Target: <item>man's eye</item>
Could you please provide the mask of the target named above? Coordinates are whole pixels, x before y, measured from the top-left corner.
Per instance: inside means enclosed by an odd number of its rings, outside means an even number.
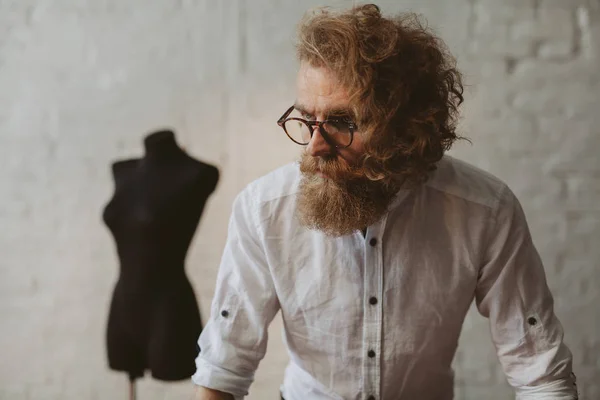
[[[304,114],[303,112],[302,117],[308,120],[314,120],[314,116],[309,114]]]

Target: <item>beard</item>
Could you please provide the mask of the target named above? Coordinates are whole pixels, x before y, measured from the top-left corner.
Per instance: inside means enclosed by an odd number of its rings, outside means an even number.
[[[302,226],[307,228],[321,231],[327,235],[335,237],[351,234],[355,231],[364,229],[380,220],[387,211],[389,206],[400,188],[401,184],[385,184],[380,181],[374,181],[367,178],[360,169],[348,165],[337,159],[327,159],[312,157],[304,152],[300,162],[300,169],[302,176],[299,186],[299,193],[297,203],[297,216]],[[320,176],[319,172],[327,176]]]

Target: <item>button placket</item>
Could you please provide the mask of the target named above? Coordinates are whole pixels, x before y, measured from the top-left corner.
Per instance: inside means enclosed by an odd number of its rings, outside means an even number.
[[[363,343],[365,354],[363,363],[364,381],[363,393],[365,394],[365,399],[375,399],[379,394],[381,382],[380,359],[377,355],[381,353],[381,341],[382,307],[380,300],[383,290],[383,265],[379,235],[383,228],[381,223],[374,227],[370,227],[367,232],[367,237],[365,241],[365,267],[364,276],[365,282],[364,286],[365,296],[364,309],[365,327],[364,338],[365,342]]]

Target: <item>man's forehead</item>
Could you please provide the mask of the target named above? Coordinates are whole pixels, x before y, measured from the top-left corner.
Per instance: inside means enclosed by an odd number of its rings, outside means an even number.
[[[348,93],[325,67],[315,67],[303,62],[298,73],[297,84],[297,94],[296,109],[312,113],[337,114],[348,111]]]

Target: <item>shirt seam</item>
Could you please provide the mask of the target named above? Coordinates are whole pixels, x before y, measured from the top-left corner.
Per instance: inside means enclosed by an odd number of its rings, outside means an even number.
[[[497,227],[498,217],[500,210],[500,203],[503,198],[508,190],[508,185],[503,185],[498,194],[493,207],[490,207],[490,214],[491,220],[489,224],[486,224],[484,241],[482,241],[482,245],[480,253],[480,258],[477,270],[479,275],[481,274],[481,270],[485,264],[485,255],[486,251],[489,247],[492,242],[493,238],[493,230]]]
[[[488,209],[493,210],[497,208],[499,201],[500,196],[495,200],[494,204],[490,205],[483,202],[476,201],[460,195],[429,185],[426,182],[423,186],[428,188],[452,197],[457,198],[469,203],[479,205]],[[500,189],[498,189],[496,193],[501,194],[505,192],[506,185],[501,185]]]

